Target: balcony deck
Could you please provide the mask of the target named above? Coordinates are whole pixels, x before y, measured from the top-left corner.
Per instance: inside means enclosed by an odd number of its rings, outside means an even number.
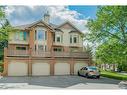
[[[48,52],[36,51],[32,51],[31,53],[27,50],[7,50],[7,56],[12,57],[17,57],[21,56],[24,57],[28,56],[29,58],[29,56],[36,57],[60,57],[60,58],[64,57],[68,57],[81,58],[88,58],[89,56],[89,54],[85,52]]]

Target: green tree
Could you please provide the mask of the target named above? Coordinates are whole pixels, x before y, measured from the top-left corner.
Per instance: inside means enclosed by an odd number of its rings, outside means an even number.
[[[98,43],[98,46],[95,53],[96,58],[96,62],[108,63],[113,64],[115,63],[120,64],[125,64],[127,60],[127,55],[126,57],[127,51],[127,6],[99,6],[96,14],[96,18],[94,19],[89,19],[87,26],[90,31],[90,32],[86,34],[85,38],[90,42]]]
[[[4,59],[3,58],[3,51],[4,47],[7,47],[8,41],[8,36],[10,32],[13,32],[17,30],[13,28],[10,24],[6,17],[5,11],[5,7],[4,6],[0,6],[0,60]]]

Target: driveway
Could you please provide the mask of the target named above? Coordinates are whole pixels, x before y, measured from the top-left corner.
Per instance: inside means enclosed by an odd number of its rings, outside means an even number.
[[[45,76],[41,77],[5,77],[1,79],[0,80],[0,89],[18,89],[16,88],[23,89],[59,89],[63,88],[74,89],[119,89],[118,84],[120,81],[121,80],[116,80],[102,77],[99,79],[89,79],[77,76]]]

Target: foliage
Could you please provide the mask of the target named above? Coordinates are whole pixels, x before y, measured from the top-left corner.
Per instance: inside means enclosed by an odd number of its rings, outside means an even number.
[[[127,75],[125,75],[113,72],[105,71],[101,71],[101,76],[111,78],[121,80],[127,80]]]
[[[126,30],[127,26],[127,6],[104,6],[102,7],[98,7],[98,10],[96,14],[97,18],[95,19],[89,19],[87,26],[90,31],[86,36],[86,38],[90,40],[91,41],[102,42],[106,41],[111,38],[115,38],[122,42],[127,42],[127,34]]]
[[[8,36],[10,32],[16,31],[16,29],[15,29],[11,26],[9,22],[6,18],[6,15],[4,9],[6,8],[2,6],[0,6],[0,60],[3,59],[3,53],[4,47],[7,47],[8,43]]]
[[[118,71],[126,71],[127,73],[127,63],[121,63],[123,64],[119,64],[118,67]]]
[[[85,35],[85,39],[89,41],[90,42],[98,43],[98,48],[97,46],[95,54],[96,58],[96,62],[101,63],[109,63],[114,64],[114,63],[118,64],[122,64],[127,62],[127,28],[127,6],[99,6],[96,14],[96,18],[94,19],[89,19],[87,26],[90,31],[90,32]]]

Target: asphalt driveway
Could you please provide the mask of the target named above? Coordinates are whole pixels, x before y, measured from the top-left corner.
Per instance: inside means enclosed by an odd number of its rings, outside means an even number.
[[[4,89],[15,88],[13,89],[20,88],[25,89],[25,88],[29,89],[36,88],[34,89],[38,88],[43,89],[43,88],[45,89],[49,88],[53,89],[51,88],[58,89],[62,88],[75,89],[119,89],[118,84],[120,81],[121,80],[116,80],[102,77],[99,79],[89,79],[77,76],[44,76],[42,77],[5,77],[1,79],[0,80],[0,89]]]

